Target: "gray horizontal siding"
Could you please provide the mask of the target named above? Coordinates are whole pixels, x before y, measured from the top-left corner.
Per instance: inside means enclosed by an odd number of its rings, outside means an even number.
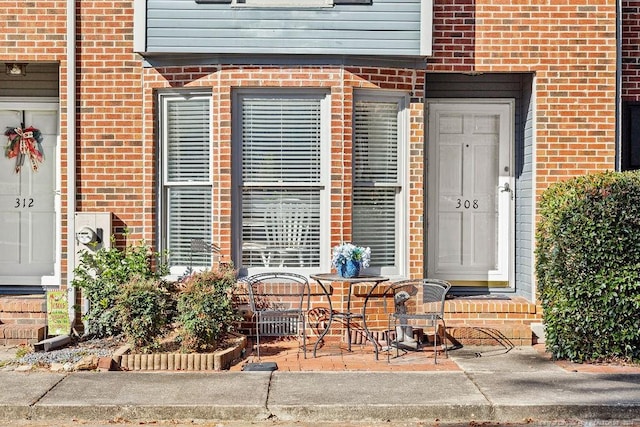
[[[255,54],[377,55],[398,56],[420,56],[420,0],[374,0],[372,5],[337,5],[332,8],[321,8],[305,9],[235,7],[229,4],[198,4],[193,0],[148,0],[146,20],[146,52],[151,54],[164,53]]]
[[[26,97],[52,97],[57,98],[59,94],[59,80],[58,69],[59,67],[57,63],[29,63],[26,70],[27,74],[21,77],[6,76],[3,69],[0,75],[0,96],[13,97],[17,96]]]

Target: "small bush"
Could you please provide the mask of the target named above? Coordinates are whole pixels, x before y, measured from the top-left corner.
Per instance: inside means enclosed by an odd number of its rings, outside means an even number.
[[[122,331],[117,320],[117,314],[115,309],[116,301],[123,284],[127,283],[134,277],[145,279],[157,279],[168,272],[165,264],[158,264],[155,270],[153,264],[154,258],[159,259],[159,254],[151,251],[150,247],[142,243],[136,246],[128,245],[123,251],[115,247],[109,248],[102,248],[94,252],[85,250],[80,254],[80,263],[73,272],[75,276],[72,285],[82,290],[83,296],[89,301],[89,308],[84,317],[88,329],[84,332],[98,338],[119,335]]]
[[[232,292],[236,282],[235,272],[230,268],[220,270],[209,270],[192,274],[184,279],[182,284],[183,289],[178,298],[177,308],[178,314],[177,319],[180,323],[179,336],[183,351],[196,351],[200,352],[214,350],[221,339],[229,332],[233,330],[234,325],[240,318],[232,304]]]
[[[135,349],[144,351],[156,349],[159,344],[159,339],[166,335],[169,330],[171,322],[172,301],[168,284],[160,280],[135,277],[120,288],[120,292],[116,299],[115,311],[119,328],[123,331],[125,337],[129,343],[133,345]]]
[[[579,361],[618,358],[629,360],[640,360],[640,236],[640,174],[633,172],[616,173],[606,172],[576,178],[550,186],[542,195],[539,208],[540,219],[536,233],[536,268],[539,298],[543,308],[543,319],[546,326],[546,346],[555,358]]]

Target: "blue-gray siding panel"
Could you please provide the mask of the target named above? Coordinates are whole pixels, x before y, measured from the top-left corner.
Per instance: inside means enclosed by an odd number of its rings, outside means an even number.
[[[519,150],[519,158],[521,163],[517,165],[519,169],[516,191],[520,193],[516,207],[516,226],[517,230],[516,243],[516,292],[534,302],[536,296],[533,284],[533,271],[534,267],[533,250],[533,232],[534,222],[533,211],[534,195],[533,172],[534,168],[533,157],[534,136],[533,121],[534,104],[532,93],[532,78],[523,80],[523,95],[522,112],[524,116],[522,144]]]
[[[332,8],[321,8],[305,9],[235,7],[229,4],[196,4],[194,0],[148,0],[146,22],[147,53],[268,54],[369,55],[400,56],[420,56],[420,34],[421,0],[374,0],[372,5],[337,5]]]

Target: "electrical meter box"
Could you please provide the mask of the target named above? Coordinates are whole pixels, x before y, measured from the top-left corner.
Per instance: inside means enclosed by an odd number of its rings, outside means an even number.
[[[112,218],[111,212],[103,213],[80,212],[75,214],[75,265],[79,264],[79,255],[82,250],[96,251],[102,248],[111,248],[111,240]]]

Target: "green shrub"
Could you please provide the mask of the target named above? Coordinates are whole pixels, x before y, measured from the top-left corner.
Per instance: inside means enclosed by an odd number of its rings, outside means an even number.
[[[179,336],[183,351],[207,351],[214,350],[221,339],[234,328],[235,324],[240,318],[232,304],[232,292],[236,282],[236,277],[233,269],[227,268],[220,270],[209,270],[192,274],[183,280],[183,289],[178,298],[177,308],[178,314],[177,319],[180,323]]]
[[[121,291],[122,285],[128,282],[134,277],[145,279],[156,279],[167,273],[167,266],[159,263],[154,269],[154,261],[160,258],[158,253],[152,252],[149,246],[141,243],[135,246],[129,244],[123,251],[115,247],[109,248],[102,248],[96,251],[82,251],[80,257],[80,263],[74,270],[73,286],[80,288],[89,305],[88,311],[83,318],[88,323],[85,333],[99,337],[103,337],[119,335],[122,331],[117,321],[117,314],[115,308],[117,297]]]
[[[120,287],[119,295],[116,297],[115,312],[117,316],[117,323],[129,343],[133,345],[136,350],[152,350],[158,347],[160,338],[166,335],[172,322],[172,304],[169,285],[161,280],[135,277]]]
[[[606,172],[576,178],[550,186],[542,195],[539,208],[540,218],[536,233],[536,268],[539,298],[543,308],[543,318],[546,328],[546,346],[555,358],[582,361],[617,358],[640,360],[640,236],[640,174],[633,172],[616,173]]]

